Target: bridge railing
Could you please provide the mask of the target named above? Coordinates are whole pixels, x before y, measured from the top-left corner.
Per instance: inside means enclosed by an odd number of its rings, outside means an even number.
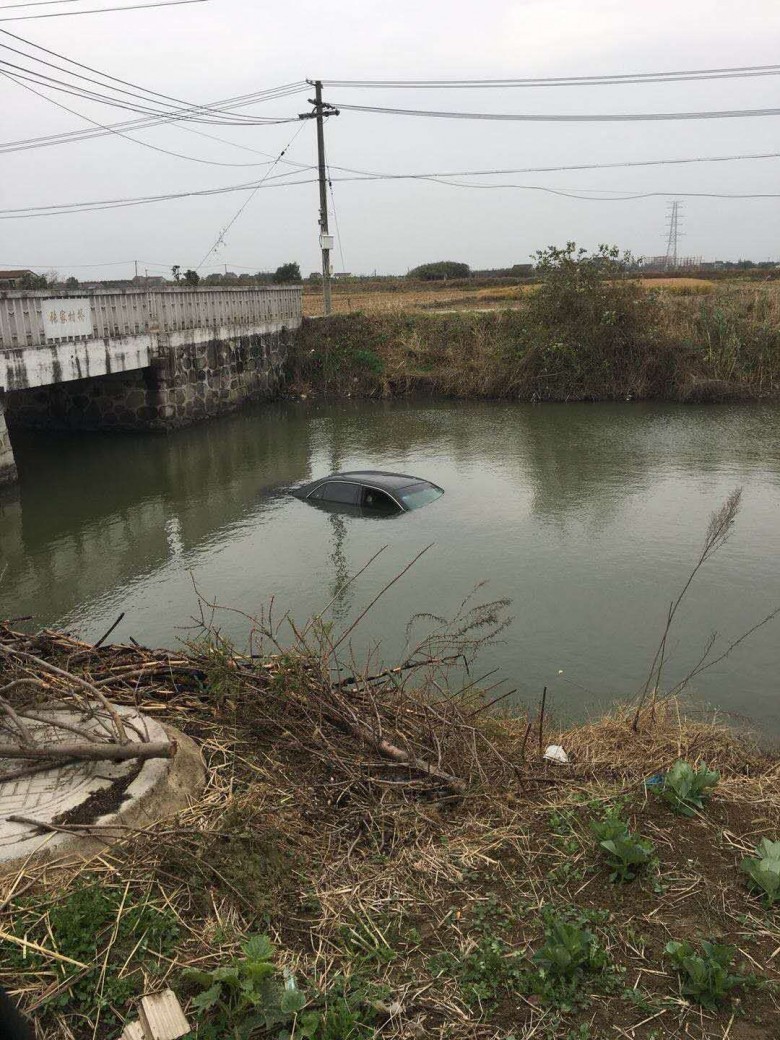
[[[297,287],[254,287],[240,288],[95,290],[90,292],[24,291],[0,291],[0,348],[46,345],[50,343],[96,339],[108,340],[153,333],[163,333],[202,328],[254,326],[268,322],[279,322],[296,327],[301,321],[301,289]]]

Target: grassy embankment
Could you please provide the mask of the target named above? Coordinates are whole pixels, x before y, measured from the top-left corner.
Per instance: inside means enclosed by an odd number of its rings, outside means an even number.
[[[101,832],[111,847],[76,866],[62,862],[25,866],[0,880],[0,979],[37,1018],[39,1040],[113,1040],[138,995],[171,984],[180,995],[203,1040],[300,1036],[329,1040],[428,1038],[526,1040],[657,1040],[672,1036],[701,1040],[776,1038],[780,998],[780,908],[752,887],[741,863],[763,838],[780,839],[780,763],[723,725],[682,715],[678,701],[661,700],[562,732],[542,713],[507,718],[486,694],[446,691],[446,663],[455,654],[468,654],[502,628],[501,602],[465,610],[421,640],[407,662],[390,671],[347,663],[333,676],[342,636],[320,618],[295,631],[291,644],[239,653],[212,627],[183,653],[148,651],[132,646],[94,648],[60,633],[25,636],[0,625],[0,685],[30,672],[28,651],[66,671],[37,671],[54,698],[74,687],[67,672],[184,730],[200,743],[207,763],[208,787],[180,817],[134,832]],[[702,799],[675,800],[682,788],[645,783],[680,758],[721,771]],[[562,743],[571,758],[566,766],[543,761],[546,743]],[[610,853],[605,828],[617,828],[621,854]],[[254,1014],[266,1025],[250,1031]]]
[[[293,393],[388,397],[417,394],[530,400],[595,400],[662,399],[684,401],[768,398],[780,393],[780,284],[674,279],[636,280],[587,258],[560,261],[542,272],[541,284],[486,288],[413,288],[408,291],[356,293],[350,286],[335,294],[334,317],[305,321],[290,363],[289,380]]]

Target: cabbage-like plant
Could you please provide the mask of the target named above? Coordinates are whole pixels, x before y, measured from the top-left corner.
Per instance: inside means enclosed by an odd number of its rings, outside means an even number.
[[[625,822],[615,817],[609,817],[603,820],[591,822],[591,830],[612,871],[610,878],[613,882],[626,882],[635,878],[638,870],[648,863],[651,857],[653,847],[650,841],[641,837],[630,830]]]
[[[757,848],[755,857],[747,857],[742,860],[741,868],[748,876],[751,887],[763,892],[767,907],[771,907],[776,901],[780,900],[780,841],[774,841],[764,838]]]
[[[691,817],[695,815],[695,811],[703,809],[706,802],[720,779],[720,773],[703,765],[698,768],[683,760],[678,760],[665,775],[658,791],[660,795],[671,807],[675,812]]]
[[[745,982],[747,977],[731,972],[735,951],[734,947],[702,941],[700,953],[688,941],[678,942],[673,941],[666,944],[665,951],[680,975],[682,993],[693,1001],[706,1008],[715,1008],[727,998],[731,990]]]

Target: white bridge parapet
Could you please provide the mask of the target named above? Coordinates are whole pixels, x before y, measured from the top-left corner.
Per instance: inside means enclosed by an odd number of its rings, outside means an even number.
[[[195,341],[298,328],[301,322],[301,289],[297,287],[255,287],[243,288],[94,290],[90,292],[10,291],[0,293],[0,391],[24,389],[148,367],[157,358],[160,347]]]

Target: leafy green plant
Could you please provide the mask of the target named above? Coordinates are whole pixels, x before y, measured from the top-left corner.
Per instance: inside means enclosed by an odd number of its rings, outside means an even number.
[[[533,955],[533,962],[549,977],[569,980],[586,971],[601,967],[607,962],[605,955],[598,945],[595,936],[590,931],[575,924],[567,923],[561,920],[554,920],[546,930],[546,943]]]
[[[526,973],[526,990],[535,993],[548,1003],[566,1011],[571,1010],[582,1001],[581,986],[586,976],[597,971],[602,972],[607,968],[608,959],[593,933],[576,923],[569,923],[562,918],[549,916],[545,943],[533,956],[532,961],[537,971]]]
[[[671,806],[674,811],[689,817],[693,816],[696,810],[701,810],[720,779],[720,773],[701,765],[698,769],[685,760],[677,760],[666,774],[658,790],[661,797]]]
[[[616,817],[608,817],[603,820],[591,822],[591,830],[612,871],[610,878],[613,882],[626,882],[635,878],[638,871],[649,862],[652,855],[653,846],[649,840],[642,838],[630,830],[625,822]]]
[[[241,948],[243,957],[212,971],[189,969],[185,972],[186,977],[200,986],[201,991],[191,1000],[191,1007],[201,1019],[197,1036],[203,1040],[247,1040],[253,1032],[261,1029],[268,1033],[274,1031],[279,1040],[286,1040],[291,1035],[287,1027],[294,1027],[295,1036],[303,1039],[316,1037],[321,1018],[317,1012],[302,1013],[307,1001],[292,976],[282,977],[274,961],[275,948],[267,936],[252,936]]]
[[[701,942],[701,953],[697,953],[692,944],[686,941],[680,942],[673,941],[666,944],[665,951],[680,975],[682,993],[696,1003],[706,1008],[715,1008],[727,998],[731,990],[745,982],[747,977],[731,972],[735,951],[732,946],[714,944],[706,941]]]
[[[774,841],[764,838],[757,848],[755,857],[747,857],[742,860],[741,869],[748,875],[751,885],[764,893],[766,905],[770,907],[780,899],[780,841]]]

